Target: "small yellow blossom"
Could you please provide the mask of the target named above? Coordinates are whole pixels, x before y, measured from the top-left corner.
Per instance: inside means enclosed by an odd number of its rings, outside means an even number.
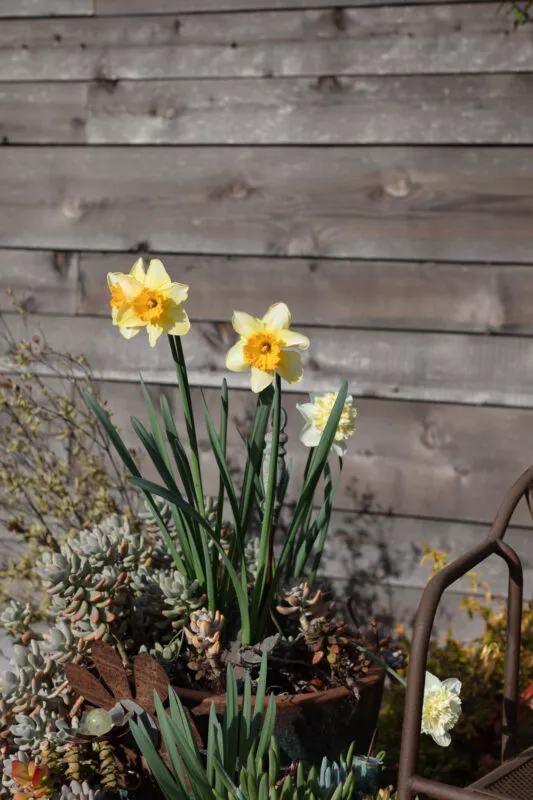
[[[172,335],[184,335],[190,330],[190,323],[187,315],[181,304],[187,299],[189,287],[183,284],[172,282],[162,262],[157,259],[151,259],[146,272],[142,258],[134,264],[129,274],[119,273],[108,273],[107,280],[111,295],[110,303],[113,324],[117,325],[125,338],[130,339],[145,327],[152,347],[163,332]]]
[[[302,334],[289,330],[291,322],[291,315],[286,303],[276,303],[270,307],[262,319],[256,318],[244,312],[234,311],[232,323],[235,330],[240,336],[240,340],[226,354],[226,365],[229,370],[239,372],[251,369],[251,387],[253,392],[259,393],[271,384],[276,371],[287,383],[296,384],[301,380],[303,373],[302,361],[299,353],[288,349],[292,347],[304,350],[309,347],[309,339]]]
[[[431,735],[435,742],[441,746],[449,746],[451,739],[449,732],[458,722],[461,712],[461,701],[460,697],[461,683],[457,678],[449,678],[442,682],[435,676],[430,673],[426,672],[422,718],[421,732]]]
[[[304,418],[305,424],[300,436],[302,443],[310,448],[318,445],[336,400],[338,393],[331,392],[324,394],[311,394],[311,403],[297,404],[297,408]],[[339,456],[343,456],[346,451],[346,440],[355,432],[355,421],[358,411],[352,406],[353,398],[349,394],[346,398],[332,446],[332,450]]]

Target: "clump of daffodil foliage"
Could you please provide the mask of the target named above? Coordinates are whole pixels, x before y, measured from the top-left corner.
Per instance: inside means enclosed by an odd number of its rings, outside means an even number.
[[[111,514],[129,510],[133,499],[131,488],[125,480],[121,463],[112,451],[101,427],[82,401],[81,392],[84,387],[98,394],[90,367],[82,356],[75,357],[53,350],[42,334],[15,341],[3,317],[0,332],[7,350],[7,366],[12,374],[4,376],[0,386],[0,523],[20,541],[21,558],[2,574],[3,578],[32,577],[35,558],[43,548],[58,552],[61,542],[73,534],[99,523]]]
[[[469,643],[461,642],[449,634],[442,639],[433,638],[430,648],[427,669],[436,675],[456,675],[461,681],[461,714],[454,697],[439,698],[436,704],[428,703],[425,698],[422,731],[431,735],[421,737],[417,770],[420,775],[450,784],[463,786],[486,774],[500,763],[501,751],[501,720],[503,696],[507,618],[505,608],[496,603],[485,583],[481,583],[473,573],[470,577],[472,590],[483,590],[484,598],[470,596],[464,600],[465,612],[484,621],[484,630],[480,637]],[[393,682],[385,694],[378,729],[378,744],[387,751],[387,777],[391,782],[395,781],[399,758],[400,740],[396,732],[401,730],[405,695],[404,688]],[[522,700],[519,710],[520,725],[526,730],[533,722],[533,600],[524,604],[522,615],[522,636],[520,656],[520,685]],[[451,740],[437,742],[449,746],[437,747],[432,720],[439,719],[439,700],[444,699],[444,721],[454,726]],[[436,571],[446,565],[448,559],[444,552],[427,550],[423,560],[433,560]],[[531,744],[526,733],[521,734],[519,729],[517,747],[519,752]],[[404,652],[409,653],[409,638],[399,629],[398,633]],[[426,684],[427,688],[438,691],[440,686]],[[452,688],[458,688],[455,681]]]
[[[314,680],[324,687],[353,682],[368,668],[369,658],[361,643],[335,615],[316,581],[347,441],[354,434],[356,413],[345,382],[338,391],[312,395],[309,402],[297,406],[305,421],[297,447],[308,447],[307,462],[287,531],[280,528],[280,519],[291,478],[287,455],[286,413],[282,405],[282,381],[296,386],[303,378],[302,352],[310,347],[309,338],[291,327],[291,314],[285,303],[274,303],[260,319],[240,310],[233,313],[233,326],[238,338],[225,357],[229,371],[249,374],[251,391],[258,397],[250,432],[243,445],[244,472],[239,486],[233,475],[226,453],[231,399],[225,379],[221,388],[220,413],[215,424],[204,401],[203,420],[219,475],[217,496],[206,506],[197,432],[182,341],[191,328],[184,306],[190,287],[172,281],[160,259],[151,259],[147,268],[140,258],[129,273],[108,274],[112,322],[128,341],[145,329],[152,348],[166,333],[176,370],[187,437],[179,435],[182,421],[176,422],[163,395],[157,409],[143,385],[147,411],[146,420],[131,419],[133,427],[160,480],[147,480],[110,421],[108,415],[89,392],[85,397],[109,436],[134,485],[140,489],[153,515],[175,571],[175,590],[182,593],[182,585],[193,589],[190,604],[180,611],[166,610],[175,631],[182,630],[185,637],[182,652],[195,680],[212,689],[223,689],[223,664],[229,651],[234,664],[245,670],[253,649],[266,641],[281,666],[290,652],[305,668],[279,668],[278,683],[288,691],[299,691]],[[167,504],[167,518],[161,516],[161,500]],[[191,615],[185,623],[181,617],[184,610]]]
[[[82,360],[72,362],[77,381],[71,395],[57,397],[42,379],[43,354],[58,360],[42,340],[21,344],[12,352],[25,382],[37,381],[31,392],[15,382],[6,384],[3,396],[10,422],[4,441],[21,459],[11,497],[25,500],[32,513],[17,517],[22,534],[42,546],[34,574],[47,600],[48,632],[37,630],[33,605],[11,602],[0,616],[14,643],[13,662],[0,683],[1,745],[4,761],[3,796],[24,796],[93,799],[126,788],[129,775],[154,790],[154,777],[166,797],[277,797],[363,798],[352,768],[353,748],[348,760],[287,771],[270,749],[271,762],[243,761],[228,782],[213,779],[213,742],[201,742],[208,754],[205,792],[190,794],[188,778],[181,782],[171,740],[180,724],[191,718],[180,712],[177,699],[183,691],[193,710],[204,697],[226,692],[226,715],[236,714],[238,691],[248,703],[252,687],[264,695],[268,653],[268,682],[281,693],[302,694],[343,686],[356,699],[359,681],[374,661],[393,673],[387,661],[388,643],[375,636],[368,642],[339,617],[327,589],[318,578],[336,490],[348,441],[355,431],[356,411],[346,383],[297,406],[304,420],[300,437],[293,443],[285,430],[287,414],[282,402],[282,381],[296,386],[303,378],[302,352],[311,346],[308,337],[292,329],[290,311],[282,301],[271,306],[261,319],[237,310],[232,318],[237,340],[225,357],[229,372],[247,373],[257,403],[251,426],[243,436],[243,471],[235,473],[226,452],[232,400],[225,379],[220,390],[220,412],[215,423],[204,401],[201,421],[194,414],[182,339],[192,327],[183,306],[189,287],[172,281],[161,261],[153,258],[147,268],[140,258],[129,272],[108,274],[112,323],[128,341],[145,330],[152,348],[166,333],[176,370],[179,416],[176,420],[164,395],[156,407],[142,382],[146,419],[131,418],[144,461],[158,478],[146,479],[135,453],[126,447]],[[222,728],[229,737],[223,763],[245,750],[266,753],[269,743],[252,720],[239,720],[239,732],[226,720]],[[196,434],[200,423],[206,430],[218,478],[208,497]],[[155,774],[156,757],[149,749],[163,734],[179,788],[170,792],[167,777]],[[154,722],[153,691],[169,682],[178,694],[170,694],[170,716],[158,713],[159,726]],[[36,450],[35,439],[45,433],[56,441],[68,440],[67,454]],[[298,483],[291,474],[290,449],[301,448],[308,458]],[[111,478],[97,460],[102,452],[113,471]],[[217,728],[215,711],[210,712],[209,735]],[[123,739],[131,719],[136,738]],[[143,719],[148,725],[147,740],[138,727]],[[138,745],[147,759],[144,765],[135,754]],[[95,713],[104,727],[93,730]],[[266,712],[265,724],[271,725],[273,711]],[[96,453],[89,445],[89,431],[96,443]],[[84,698],[97,708],[86,711]],[[286,761],[302,758],[284,753]],[[29,462],[35,474],[23,472]],[[292,506],[286,503],[291,485]]]

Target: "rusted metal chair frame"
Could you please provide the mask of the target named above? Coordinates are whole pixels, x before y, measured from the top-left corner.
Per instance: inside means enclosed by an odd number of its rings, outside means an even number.
[[[426,586],[416,616],[412,640],[404,714],[398,784],[398,800],[412,800],[418,792],[436,800],[480,800],[481,796],[510,800],[516,799],[505,795],[491,794],[479,784],[469,788],[455,787],[418,776],[416,770],[420,739],[425,676],[431,633],[438,605],[444,592],[448,587],[491,555],[498,555],[508,565],[509,579],[507,605],[508,616],[502,716],[502,760],[513,756],[517,724],[518,684],[523,588],[523,574],[521,562],[516,553],[503,539],[513,513],[520,500],[525,496],[529,504],[529,494],[533,489],[533,467],[529,467],[509,490],[484,541],[437,573]]]

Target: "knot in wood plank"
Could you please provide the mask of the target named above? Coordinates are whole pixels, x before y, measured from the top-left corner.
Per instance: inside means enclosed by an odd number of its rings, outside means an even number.
[[[212,199],[220,199],[243,200],[253,193],[254,189],[242,178],[236,178],[215,189],[210,195]]]
[[[383,185],[383,190],[385,194],[393,198],[397,198],[399,199],[407,197],[412,192],[412,184],[407,174],[401,171],[397,171],[384,178]]]

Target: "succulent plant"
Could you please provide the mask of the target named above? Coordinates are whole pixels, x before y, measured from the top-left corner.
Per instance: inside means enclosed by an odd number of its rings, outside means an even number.
[[[320,589],[312,589],[307,581],[306,580],[284,589],[281,593],[280,602],[276,609],[280,614],[298,619],[300,628],[304,629],[310,620],[322,617],[330,610],[331,604],[325,600],[323,593]]]
[[[1,785],[0,792],[0,796],[4,798],[11,798],[15,787],[15,784],[12,777],[12,768],[14,762],[19,761],[25,764],[29,764],[32,756],[26,751],[19,750],[5,757],[2,762]]]
[[[340,666],[342,660],[347,658],[346,647],[350,639],[344,624],[325,617],[312,618],[308,623],[305,619],[302,628],[306,644],[313,655],[312,664],[319,664],[325,657],[332,668]]]
[[[255,580],[257,576],[260,545],[260,538],[257,536],[252,536],[245,545],[244,554],[248,582],[251,583]]]
[[[139,512],[138,516],[144,529],[147,533],[159,537],[160,529],[155,517],[149,505],[145,502],[143,510]],[[154,495],[153,500],[166,528],[171,535],[176,531],[172,517],[171,507],[168,501]]]
[[[197,680],[211,672],[216,678],[220,672],[218,661],[221,645],[220,638],[224,623],[224,616],[218,611],[211,611],[204,607],[192,613],[189,620],[189,626],[183,629],[191,652],[188,664],[189,668],[195,671]]]
[[[15,600],[11,600],[5,607],[0,615],[0,624],[9,632],[16,642],[24,643],[33,635],[29,627],[33,616],[33,612],[29,603],[23,604]]]
[[[132,607],[139,618],[137,622],[143,629],[152,631],[166,628],[166,621],[162,618],[163,596],[158,584],[163,570],[170,566],[159,536],[134,530],[127,520],[112,516],[98,527],[71,537],[62,547],[60,553],[45,553],[38,565],[46,589],[52,598],[52,611],[65,625],[49,636],[55,640],[66,662],[74,652],[73,644],[65,629],[66,624],[75,640],[78,652],[83,651],[90,642],[97,640],[110,641],[112,634],[122,637],[130,621]]]
[[[221,646],[220,637],[224,622],[224,616],[217,611],[210,611],[204,607],[201,610],[193,612],[189,621],[189,627],[185,627],[185,633],[190,646],[200,654],[208,658],[216,656],[220,651]]]
[[[80,782],[74,780],[67,784],[62,785],[60,791],[55,797],[59,800],[104,800],[105,796],[105,791],[91,787],[86,781]]]
[[[22,751],[28,751],[32,753],[40,752],[41,742],[45,736],[53,733],[54,741],[60,743],[67,741],[71,734],[70,726],[65,721],[58,719],[49,711],[41,707],[38,712],[31,715],[15,714],[16,723],[12,725],[10,731],[16,746]]]
[[[29,646],[14,645],[11,664],[12,669],[3,673],[0,684],[2,696],[0,706],[4,714],[8,709],[13,714],[33,713],[37,707],[50,701],[52,706],[56,708],[60,698],[56,696],[56,691],[61,682],[61,677],[53,660],[41,653],[40,645],[36,640],[32,640]]]
[[[180,630],[185,626],[192,614],[202,608],[206,600],[205,596],[201,591],[197,580],[192,581],[177,571],[161,576],[160,585],[164,598],[165,609],[162,613],[169,620],[174,630]]]
[[[41,649],[48,655],[52,656],[55,662],[62,664],[78,660],[80,656],[78,645],[78,640],[75,638],[69,625],[65,620],[60,619],[58,623],[51,628],[44,636],[41,645]]]

